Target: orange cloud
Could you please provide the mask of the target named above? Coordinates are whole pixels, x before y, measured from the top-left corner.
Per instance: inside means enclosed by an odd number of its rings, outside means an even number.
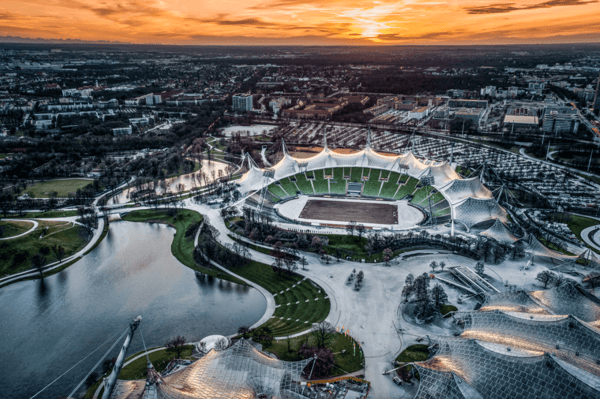
[[[409,43],[419,44],[514,43],[586,41],[595,42],[600,41],[600,8],[596,0],[527,0],[516,2],[500,2],[496,0],[377,0],[371,1],[343,0],[207,0],[200,2],[193,0],[4,0],[0,5],[0,35],[22,36],[31,38],[97,40],[107,40],[138,43],[219,44],[376,44]]]

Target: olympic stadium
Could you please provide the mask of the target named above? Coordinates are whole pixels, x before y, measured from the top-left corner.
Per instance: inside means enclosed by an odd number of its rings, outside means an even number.
[[[270,168],[260,169],[248,154],[244,162],[248,170],[239,181],[240,192],[247,194],[255,193],[253,199],[261,210],[265,207],[273,214],[289,221],[332,227],[352,221],[374,228],[384,228],[399,230],[414,228],[429,223],[433,224],[451,221],[462,224],[468,230],[482,222],[497,220],[501,223],[507,223],[507,212],[496,200],[492,192],[483,185],[478,177],[464,178],[457,173],[449,163],[417,158],[411,151],[401,155],[378,153],[371,148],[369,135],[366,146],[363,150],[349,154],[344,154],[328,148],[326,138],[321,152],[309,158],[296,158],[289,154],[283,143],[283,158]]]

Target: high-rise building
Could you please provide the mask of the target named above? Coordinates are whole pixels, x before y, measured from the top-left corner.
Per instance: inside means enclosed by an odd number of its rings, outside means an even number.
[[[253,100],[251,94],[237,94],[232,97],[233,109],[235,111],[252,111],[253,107]]]
[[[593,102],[593,111],[596,113],[600,112],[600,76],[599,74],[598,81],[596,87],[595,94]]]

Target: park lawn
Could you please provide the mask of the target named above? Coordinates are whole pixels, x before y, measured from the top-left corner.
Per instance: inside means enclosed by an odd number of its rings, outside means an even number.
[[[24,213],[23,215],[15,214],[10,214],[9,218],[27,218],[31,219],[32,218],[36,219],[47,218],[58,218],[78,216],[78,212],[75,210],[71,211],[58,211],[38,212],[34,212]]]
[[[353,343],[355,342],[352,338],[340,333],[335,333],[325,347],[331,349],[334,354],[335,364],[331,371],[330,377],[338,376],[362,370],[364,362],[364,356],[362,350],[358,344],[355,345],[356,350],[354,353]],[[314,346],[314,338],[312,334],[307,334],[298,337],[276,341],[272,341],[271,343],[259,341],[263,344],[263,350],[276,354],[279,359],[286,361],[298,361],[303,359],[297,353],[301,345],[307,342],[309,346]],[[290,350],[288,352],[288,341]],[[345,350],[345,354],[340,353]]]
[[[581,234],[582,230],[589,227],[596,225],[600,225],[600,221],[595,219],[590,218],[572,214],[571,219],[567,224],[570,230],[582,241]]]
[[[541,237],[538,237],[538,239],[543,245],[552,250],[569,256],[574,256],[576,255],[564,249],[561,249],[552,243],[548,242],[545,238]]]
[[[458,309],[456,306],[448,304],[444,304],[446,305],[442,305],[440,309],[440,313],[444,316],[445,316],[449,313],[455,311],[459,310]]]
[[[147,360],[146,356],[142,356],[123,368],[120,373],[118,378],[121,380],[135,380],[146,379],[147,371]],[[175,352],[169,352],[165,349],[151,353],[148,355],[156,371],[161,372],[165,369],[171,359],[177,356]],[[186,345],[181,357],[183,359],[195,360],[192,356],[193,345]],[[130,357],[134,357],[145,352],[141,352]]]
[[[77,225],[74,227],[70,224],[63,222],[56,222],[39,220],[40,224],[36,230],[22,237],[17,238],[0,242],[0,275],[6,275],[21,272],[33,268],[31,261],[31,257],[38,253],[42,247],[51,247],[55,245],[61,246],[65,248],[65,258],[69,257],[83,248],[88,242],[88,234],[84,227]],[[47,263],[52,263],[58,260],[52,251],[46,257]],[[23,260],[19,262],[14,259],[18,252],[24,255]],[[48,225],[48,232],[40,239],[43,229]]]
[[[28,186],[25,192],[34,198],[49,198],[49,194],[52,192],[57,192],[57,196],[61,198],[66,198],[70,193],[75,194],[78,189],[82,189],[86,186],[92,184],[93,180],[77,179],[70,179],[68,180],[53,180],[41,182],[37,182],[31,186]]]
[[[329,238],[329,243],[327,247],[327,252],[331,255],[335,254],[335,249],[342,249],[351,251],[355,252],[354,256],[364,254],[366,257],[366,252],[364,248],[367,243],[367,239],[364,237],[353,236],[347,235],[324,235]]]
[[[122,220],[134,222],[150,222],[166,224],[176,229],[176,233],[171,246],[172,253],[181,263],[190,268],[211,276],[220,278],[244,285],[245,283],[234,277],[224,273],[217,269],[206,268],[198,264],[194,258],[194,237],[185,237],[185,233],[190,226],[204,219],[198,212],[189,210],[178,210],[176,216],[169,216],[166,210],[139,210],[133,211],[124,216]]]
[[[261,286],[274,295],[275,304],[280,306],[276,308],[273,317],[260,327],[270,327],[272,337],[280,337],[295,334],[312,328],[312,324],[322,321],[328,316],[330,309],[330,300],[325,298],[325,293],[323,289],[307,280],[302,281],[303,277],[297,274],[288,274],[284,272],[280,276],[276,275],[271,266],[253,260],[248,265],[231,269],[235,273]],[[297,286],[292,288],[293,284]]]
[[[4,232],[1,238],[7,238],[16,236],[25,233],[33,227],[33,223],[26,221],[0,221],[0,227],[4,227]]]
[[[429,355],[428,346],[420,344],[416,344],[406,348],[405,350],[400,353],[396,359],[396,361],[400,363],[404,363],[419,362],[427,360]],[[412,370],[412,366],[410,365],[406,367],[406,370],[410,372]],[[418,380],[418,374],[415,370],[415,376]]]

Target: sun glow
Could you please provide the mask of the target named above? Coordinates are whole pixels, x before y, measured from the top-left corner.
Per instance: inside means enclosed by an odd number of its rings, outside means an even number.
[[[396,44],[411,43],[490,44],[546,42],[600,41],[600,7],[597,0],[528,0],[516,3],[499,3],[493,0],[438,2],[415,0],[380,0],[371,2],[332,0],[250,0],[243,2],[236,0],[205,1],[189,0],[71,0],[4,0],[0,6],[0,35],[11,36],[93,40],[104,40],[143,43],[218,44],[364,44],[375,43]]]

